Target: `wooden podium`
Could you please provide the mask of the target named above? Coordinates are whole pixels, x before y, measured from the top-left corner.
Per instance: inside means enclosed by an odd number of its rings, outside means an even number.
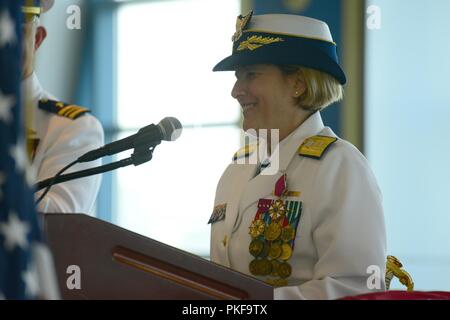
[[[273,287],[261,281],[211,262],[197,256],[129,231],[98,219],[80,214],[45,214],[44,227],[48,243],[53,255],[62,299],[194,299],[269,300],[273,299]],[[80,267],[80,289],[69,289],[67,283],[72,274],[70,266]]]

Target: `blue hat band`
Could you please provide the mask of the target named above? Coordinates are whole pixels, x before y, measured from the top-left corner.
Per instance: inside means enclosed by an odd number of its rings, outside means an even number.
[[[283,44],[287,46],[287,47],[298,46],[316,48],[325,52],[331,57],[338,63],[337,53],[335,44],[331,42],[303,37],[296,36],[282,35],[272,33],[252,32],[245,32],[243,36],[233,45],[233,52],[247,50],[251,50],[248,46],[262,46],[269,45],[275,43]],[[253,49],[255,50],[260,47]]]
[[[341,84],[346,84],[346,77],[339,65],[335,43],[319,40],[299,37],[256,32],[245,32],[238,41],[233,44],[233,54],[220,62],[215,66],[214,71],[230,71],[239,66],[264,63],[281,64],[285,65],[289,64],[298,65],[318,70],[334,76]]]

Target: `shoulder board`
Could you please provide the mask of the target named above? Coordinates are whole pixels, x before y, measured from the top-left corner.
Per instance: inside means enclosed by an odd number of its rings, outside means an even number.
[[[76,105],[72,105],[66,104],[62,102],[44,99],[39,101],[39,108],[48,112],[74,120],[85,114],[91,110]]]
[[[306,139],[298,149],[298,154],[301,156],[308,157],[316,159],[321,159],[321,158],[325,152],[332,144],[338,140],[338,139],[334,137],[323,136],[317,135],[319,136],[314,136]]]
[[[236,152],[233,157],[233,161],[235,161],[241,158],[244,158],[249,156],[257,149],[257,145],[246,145]]]

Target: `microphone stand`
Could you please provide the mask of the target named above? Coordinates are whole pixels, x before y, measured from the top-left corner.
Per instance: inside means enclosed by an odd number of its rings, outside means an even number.
[[[60,175],[56,177],[49,178],[45,180],[38,182],[35,186],[36,192],[44,188],[60,183],[65,182],[76,179],[107,172],[110,171],[133,164],[137,166],[151,160],[152,156],[155,146],[149,148],[148,145],[144,147],[137,147],[131,157],[98,167],[83,170],[64,175]]]

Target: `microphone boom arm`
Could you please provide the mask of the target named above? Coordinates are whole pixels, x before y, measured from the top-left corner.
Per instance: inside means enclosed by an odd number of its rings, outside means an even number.
[[[104,146],[86,153],[59,171],[54,177],[38,182],[35,186],[36,191],[46,188],[35,203],[37,205],[45,196],[49,191],[52,185],[76,179],[110,171],[133,164],[137,166],[146,162],[152,159],[152,154],[155,147],[161,143],[161,140],[170,141],[176,140],[181,135],[182,126],[178,119],[171,117],[166,117],[160,121],[157,125],[152,124],[140,129],[137,133],[129,137],[104,145]],[[90,162],[105,156],[116,154],[134,147],[134,152],[130,158],[125,159],[112,163],[98,167],[63,175],[61,174],[77,163]]]
[[[39,182],[35,185],[36,192],[51,185],[53,185],[73,180],[111,171],[119,168],[128,166],[132,164],[136,166],[142,164],[151,160],[154,148],[150,148],[152,149],[141,150],[132,154],[131,157],[124,159],[98,167],[83,170],[59,176],[54,179],[53,177]],[[54,180],[52,184],[53,178]]]

